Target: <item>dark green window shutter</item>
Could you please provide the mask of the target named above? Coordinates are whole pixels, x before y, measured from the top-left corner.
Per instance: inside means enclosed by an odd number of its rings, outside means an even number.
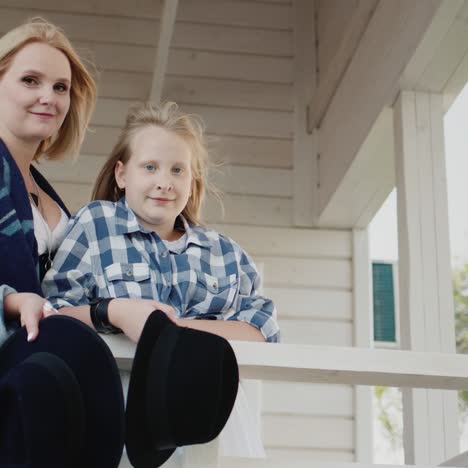
[[[374,340],[384,342],[396,342],[395,325],[395,300],[393,274],[393,265],[386,263],[373,263],[373,299],[374,321]]]

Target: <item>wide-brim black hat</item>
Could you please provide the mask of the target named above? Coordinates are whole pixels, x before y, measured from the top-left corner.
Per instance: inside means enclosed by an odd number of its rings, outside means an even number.
[[[132,368],[127,401],[126,418],[126,447],[129,460],[137,468],[150,468],[159,467],[170,457],[177,447],[209,442],[218,436],[228,419],[236,398],[239,381],[238,365],[233,351],[228,341],[223,338],[213,334],[175,325],[163,312],[155,311],[148,318],[137,346]]]
[[[39,337],[34,342],[27,342],[25,328],[20,329],[10,336],[0,348],[0,466],[13,466],[33,468],[47,466],[116,468],[119,464],[123,449],[125,429],[124,404],[122,388],[116,362],[108,347],[96,332],[81,322],[69,317],[58,315],[40,321]],[[65,449],[59,447],[59,443],[64,443]]]

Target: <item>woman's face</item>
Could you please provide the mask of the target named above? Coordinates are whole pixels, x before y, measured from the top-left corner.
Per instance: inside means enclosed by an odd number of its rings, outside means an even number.
[[[8,69],[0,79],[0,135],[9,140],[15,139],[25,143],[38,144],[43,140],[55,134],[61,126],[66,116],[70,106],[71,66],[65,54],[53,47],[43,43],[32,43],[23,47],[14,57]]]

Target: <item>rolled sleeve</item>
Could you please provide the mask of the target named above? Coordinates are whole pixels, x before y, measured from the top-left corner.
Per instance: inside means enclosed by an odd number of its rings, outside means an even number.
[[[230,311],[225,318],[228,320],[236,320],[246,322],[258,329],[262,334],[267,342],[280,342],[280,331],[277,319],[277,314],[275,306],[272,300],[258,294],[261,285],[260,277],[253,261],[251,257],[239,247],[240,251],[240,259],[239,263],[241,272],[239,280],[239,294],[236,303],[235,308]]]

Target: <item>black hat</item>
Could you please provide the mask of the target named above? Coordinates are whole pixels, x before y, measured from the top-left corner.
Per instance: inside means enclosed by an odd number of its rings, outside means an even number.
[[[58,314],[41,321],[39,336],[34,342],[27,342],[25,328],[20,329],[10,336],[0,348],[0,466],[10,466],[32,468],[47,466],[117,468],[123,451],[124,433],[124,407],[123,394],[116,362],[107,346],[97,333],[78,320]]]
[[[214,334],[177,326],[162,311],[155,311],[148,318],[137,346],[132,368],[127,401],[126,420],[126,445],[128,458],[135,468],[150,468],[159,467],[172,455],[176,447],[209,442],[218,436],[228,419],[236,398],[239,380],[238,367],[234,352],[227,340]]]

